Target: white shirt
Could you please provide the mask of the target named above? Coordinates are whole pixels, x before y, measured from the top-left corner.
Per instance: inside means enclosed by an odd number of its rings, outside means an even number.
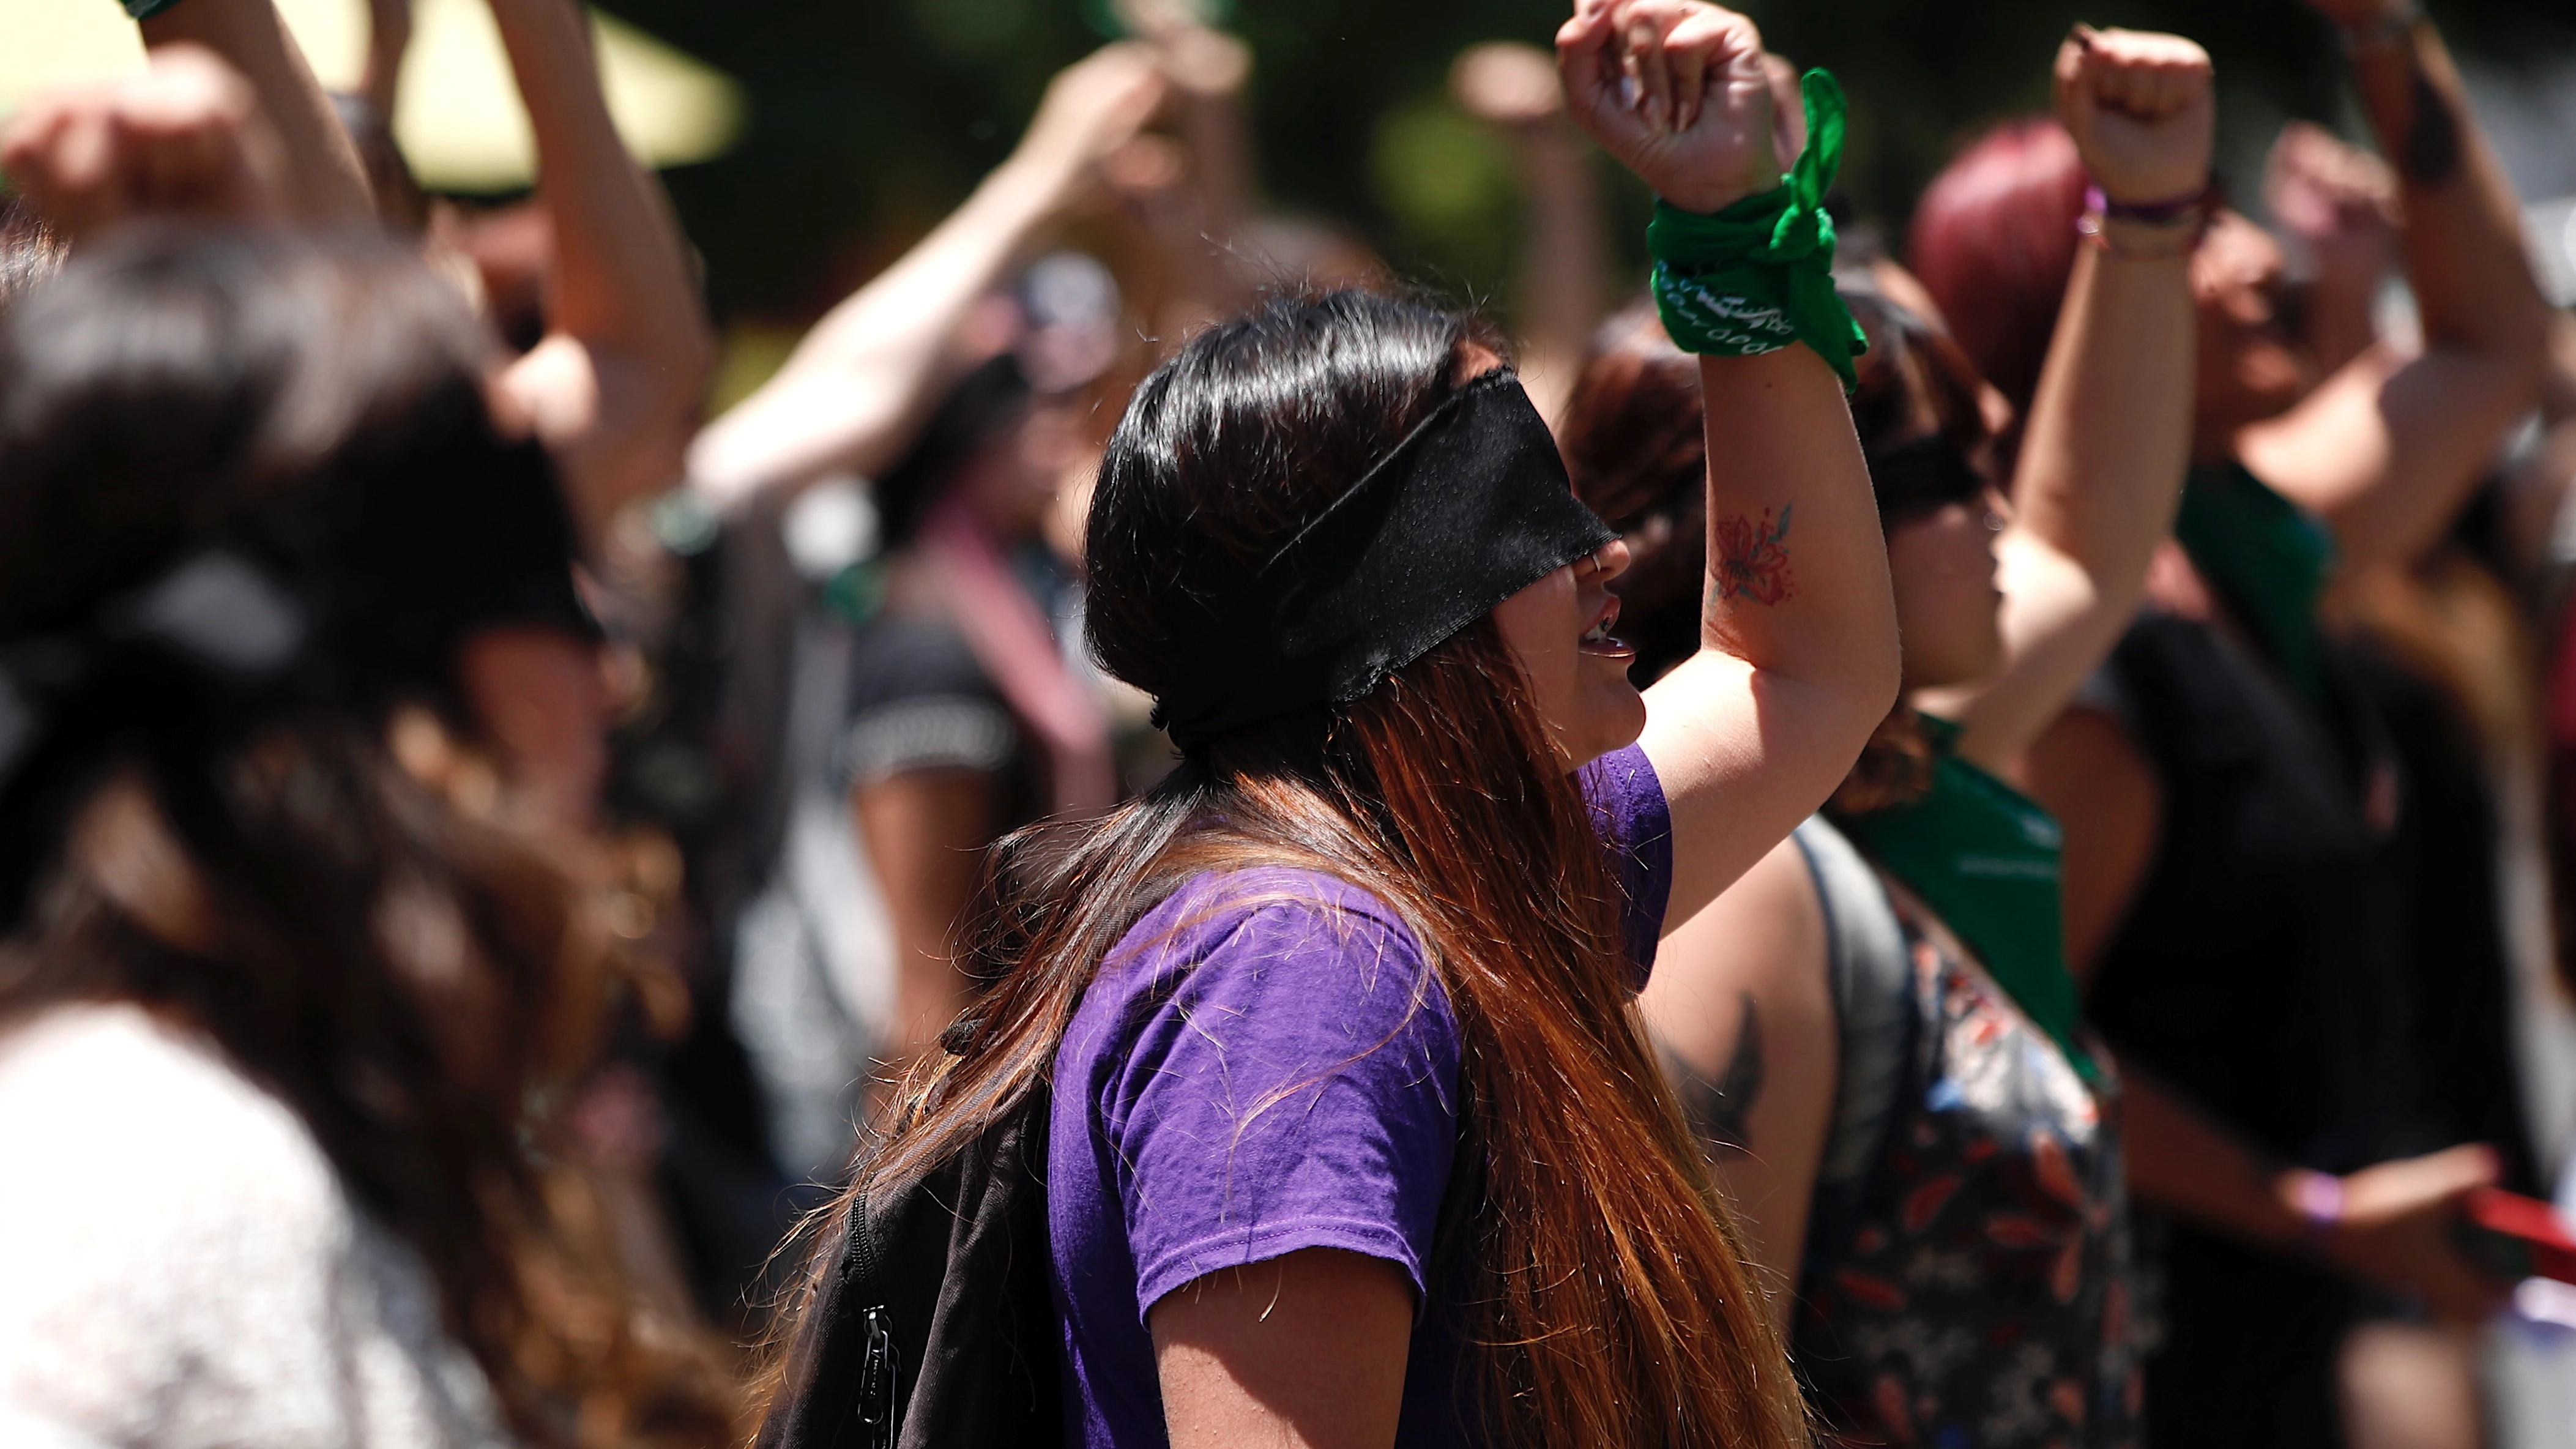
[[[507,1443],[483,1375],[442,1329],[433,1284],[416,1255],[357,1208],[314,1136],[291,1108],[236,1070],[212,1044],[125,1004],[57,1007],[0,1036],[0,1444],[15,1449],[230,1449],[495,1449]]]

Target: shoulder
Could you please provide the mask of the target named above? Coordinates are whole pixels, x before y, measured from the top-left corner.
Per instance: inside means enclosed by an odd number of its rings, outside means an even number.
[[[129,1004],[58,1007],[0,1034],[0,1161],[60,1170],[71,1183],[85,1167],[117,1165],[116,1180],[135,1183],[134,1164],[151,1163],[145,1193],[96,1194],[88,1213],[139,1197],[186,1199],[193,1210],[217,1210],[246,1194],[259,1197],[263,1209],[296,1208],[296,1225],[309,1227],[322,1204],[339,1200],[335,1176],[313,1135],[290,1107],[243,1075],[209,1041]],[[22,1211],[44,1196],[45,1176],[32,1171],[2,1200]]]
[[[51,1010],[0,1035],[0,1242],[0,1398],[50,1406],[84,1423],[133,1425],[132,1414],[212,1410],[202,1394],[208,1384],[236,1383],[281,1395],[257,1412],[270,1428],[326,1414],[321,1386],[289,1387],[328,1360],[338,1281],[357,1234],[357,1218],[320,1146],[289,1107],[241,1075],[209,1045],[130,1006],[78,1006]]]
[[[1658,1037],[1695,1066],[1721,1066],[1730,1053],[1747,1000],[1771,1005],[1766,1015],[1775,1025],[1816,1015],[1792,1003],[1820,1006],[1830,1032],[1829,934],[1816,876],[1798,839],[1783,840],[1708,906],[1666,938],[1641,1003]]]
[[[1321,872],[1281,867],[1257,867],[1197,875],[1141,920],[1105,959],[1068,1032],[1062,1061],[1087,1063],[1108,1099],[1134,1099],[1152,1079],[1221,1078],[1255,1098],[1291,1085],[1336,1080],[1399,1089],[1432,1082],[1444,1093],[1458,1065],[1458,1028],[1437,972],[1415,933],[1386,902],[1361,887]]]
[[[1100,982],[1111,996],[1167,1002],[1188,1010],[1307,1000],[1346,1011],[1372,1004],[1394,1010],[1439,993],[1437,975],[1417,934],[1386,901],[1356,884],[1322,872],[1292,867],[1260,866],[1196,875],[1130,929],[1103,963]]]

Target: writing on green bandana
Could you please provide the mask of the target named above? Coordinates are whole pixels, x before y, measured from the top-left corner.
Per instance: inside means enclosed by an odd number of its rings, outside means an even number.
[[[1930,716],[1919,717],[1936,750],[1931,787],[1918,801],[1835,821],[1864,852],[1921,898],[1977,957],[1990,976],[2051,1039],[2087,1081],[2101,1080],[2100,1066],[2080,1041],[2080,999],[2064,954],[2061,827],[2039,804],[1956,753],[1958,726]]]
[[[1803,340],[1833,366],[1848,390],[1857,385],[1853,359],[1866,351],[1867,341],[1833,286],[1832,267],[1837,238],[1823,201],[1838,172],[1846,125],[1847,98],[1829,72],[1811,69],[1801,81],[1809,135],[1805,148],[1778,188],[1737,202],[1714,215],[1694,214],[1658,201],[1648,233],[1654,293],[1666,332],[1684,351],[1713,356],[1758,356]]]
[[[2334,539],[2318,521],[2233,461],[2194,468],[2189,475],[2173,531],[2179,545],[2296,689],[2313,703],[2324,699],[2324,637],[2319,618],[2319,602],[2335,563]]]

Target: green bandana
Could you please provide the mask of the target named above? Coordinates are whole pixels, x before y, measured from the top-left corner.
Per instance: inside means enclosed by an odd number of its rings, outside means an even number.
[[[2086,1081],[2100,1081],[2100,1067],[2077,1039],[2080,1010],[2077,989],[2065,959],[2061,891],[2062,828],[2041,806],[1955,752],[1960,727],[1930,716],[1919,717],[1937,752],[1930,791],[1917,802],[1836,821],[1876,862],[1914,891],[1979,958],[1989,975],[2056,1044]]]
[[[1683,351],[1713,356],[1755,356],[1804,341],[1834,367],[1848,391],[1857,384],[1852,358],[1866,351],[1866,339],[1837,294],[1832,275],[1836,232],[1822,202],[1838,171],[1845,130],[1847,99],[1832,75],[1820,69],[1807,72],[1802,83],[1808,127],[1808,144],[1778,188],[1737,202],[1712,216],[1686,212],[1658,200],[1647,237],[1654,263],[1653,289],[1665,330]]]
[[[132,20],[141,21],[152,17],[176,4],[178,0],[122,0],[123,7]]]
[[[2322,701],[2324,640],[2318,617],[2319,601],[2336,559],[2333,539],[2319,522],[2233,462],[2193,468],[2189,476],[2174,529],[2176,540],[2289,680],[2310,701]]]

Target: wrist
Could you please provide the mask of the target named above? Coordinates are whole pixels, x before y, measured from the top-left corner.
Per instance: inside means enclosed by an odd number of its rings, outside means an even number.
[[[2086,191],[2086,210],[2117,219],[2169,225],[2202,222],[2219,204],[2217,189],[2204,175],[2201,184],[2187,191],[2136,197],[2095,182]]]
[[[1776,178],[1771,181],[1749,185],[1728,186],[1712,184],[1705,186],[1679,186],[1657,191],[1658,199],[1672,209],[1697,216],[1712,217],[1721,215],[1750,199],[1776,191],[1780,184]]]
[[[1052,216],[1066,209],[1074,198],[1082,168],[1063,148],[1023,145],[990,173],[977,192],[991,206],[1034,221]]]
[[[2283,1172],[2278,1179],[2279,1195],[2295,1220],[2294,1245],[2320,1260],[2333,1257],[2348,1215],[2348,1191],[2341,1177],[2296,1167]]]

